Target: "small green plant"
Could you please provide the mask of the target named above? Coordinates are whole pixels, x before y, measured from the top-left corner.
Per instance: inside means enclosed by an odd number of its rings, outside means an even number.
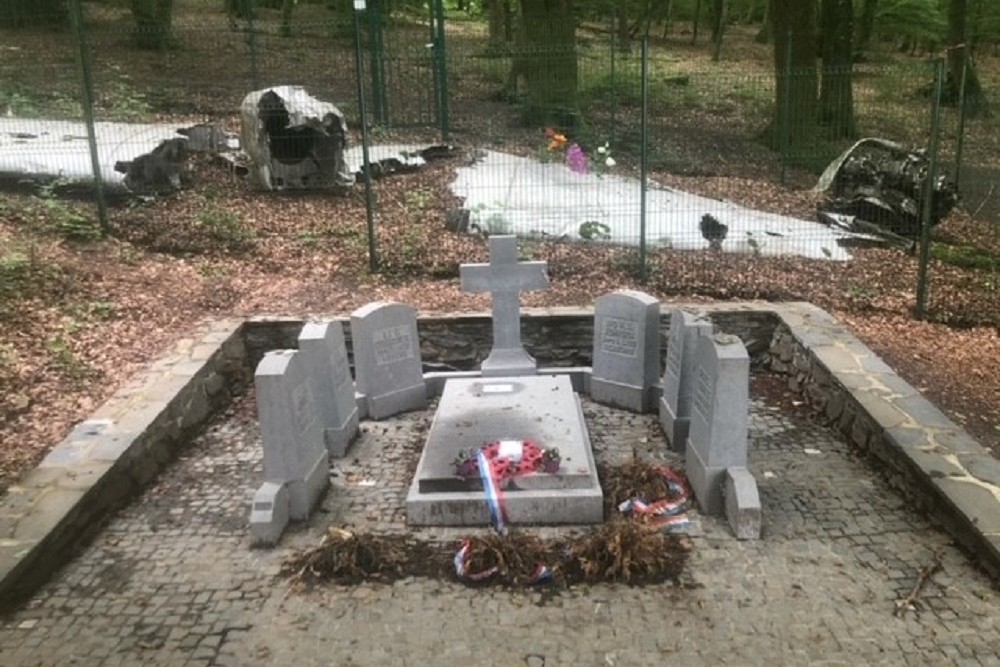
[[[67,340],[62,335],[57,335],[47,340],[47,347],[53,358],[51,362],[53,367],[60,372],[72,378],[79,379],[87,376],[90,372],[89,366],[76,356]]]
[[[315,232],[309,231],[303,231],[298,234],[298,240],[301,245],[305,247],[314,248],[318,246],[319,240]]]
[[[256,237],[254,230],[245,223],[242,216],[238,213],[221,208],[212,208],[197,215],[197,225],[200,231],[204,233],[210,243],[220,246],[224,250],[232,252],[241,252],[249,250],[255,245]]]
[[[422,211],[426,210],[433,197],[433,192],[428,188],[418,188],[405,193],[405,202],[407,207],[418,211]]]
[[[133,87],[130,76],[118,65],[110,65],[113,76],[104,86],[104,94],[101,101],[113,120],[134,122],[147,120],[151,117],[153,110],[145,94],[138,91]]]
[[[136,265],[141,261],[142,257],[141,252],[131,245],[125,244],[119,247],[118,258],[121,263],[128,265]]]
[[[98,222],[95,218],[81,211],[77,206],[69,204],[57,197],[56,190],[68,182],[64,179],[55,179],[40,187],[38,194],[35,198],[39,203],[45,218],[49,221],[48,230],[57,235],[69,241],[86,242],[98,240],[102,235],[102,231]]]
[[[580,238],[590,241],[594,241],[609,240],[611,237],[610,228],[607,224],[592,220],[584,222],[580,226],[578,231]]]

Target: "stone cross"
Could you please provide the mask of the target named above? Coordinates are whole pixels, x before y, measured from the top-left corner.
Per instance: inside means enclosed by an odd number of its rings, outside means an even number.
[[[546,261],[518,262],[516,237],[512,235],[490,236],[490,262],[486,264],[467,264],[460,267],[461,286],[464,291],[476,293],[490,292],[492,296],[493,347],[488,357],[483,362],[481,368],[483,377],[531,375],[536,373],[535,361],[524,349],[521,341],[520,318],[520,291],[546,289],[549,283],[546,271]]]

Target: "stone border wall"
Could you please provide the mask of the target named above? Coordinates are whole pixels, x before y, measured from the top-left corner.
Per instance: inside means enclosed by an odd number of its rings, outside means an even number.
[[[195,336],[178,341],[173,351],[137,376],[57,445],[36,468],[19,480],[0,501],[0,613],[35,590],[84,543],[91,538],[107,514],[119,508],[152,481],[160,471],[204,425],[207,419],[230,403],[233,392],[247,386],[248,378],[242,321],[215,322]]]
[[[252,382],[252,370],[267,350],[295,347],[303,320],[282,318],[213,322],[196,335],[178,342],[174,350],[145,370],[82,423],[0,499],[0,613],[33,592],[96,531],[104,518],[142,490],[210,418]],[[789,383],[851,441],[883,463],[891,483],[935,517],[995,575],[1000,571],[1000,463],[827,313],[808,304],[741,303],[691,306],[708,314],[718,330],[741,337],[754,362],[788,375]],[[543,366],[589,366],[592,350],[593,309],[552,308],[525,311],[522,321],[525,344]],[[423,316],[418,319],[422,353],[430,370],[475,368],[491,347],[490,319],[487,314]],[[666,347],[670,317],[662,316],[661,347]]]
[[[931,517],[937,520],[996,578],[1000,573],[1000,461],[903,379],[829,314],[808,304],[795,304],[794,309],[778,306],[782,321],[771,338],[769,366],[773,371],[787,375],[789,388],[800,393],[821,416],[850,442],[880,463],[891,485]]]

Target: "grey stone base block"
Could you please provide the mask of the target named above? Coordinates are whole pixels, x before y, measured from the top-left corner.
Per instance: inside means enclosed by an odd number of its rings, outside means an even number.
[[[522,348],[499,349],[495,347],[481,365],[481,371],[482,377],[511,377],[535,375],[537,371],[537,365],[535,360]]]
[[[649,388],[621,383],[595,377],[591,377],[590,388],[590,398],[596,402],[613,407],[619,408],[642,414],[648,412],[652,402],[650,398],[652,393]]]
[[[504,492],[504,499],[510,524],[515,526],[571,524],[601,524],[604,520],[602,489],[598,486],[589,489],[531,490],[509,490]],[[407,496],[406,505],[408,526],[488,526],[490,522],[489,511],[482,491],[435,493],[420,493],[418,481],[414,480]]]
[[[292,520],[299,521],[308,519],[311,512],[321,498],[329,483],[329,466],[327,453],[324,451],[311,468],[309,474],[302,480],[289,481],[286,485],[289,498],[289,515]]]
[[[359,411],[356,409],[347,417],[342,425],[338,427],[328,428],[325,431],[325,442],[329,456],[332,458],[339,458],[344,456],[350,444],[358,433],[359,429]]]
[[[276,545],[289,521],[289,495],[285,485],[280,482],[266,481],[261,486],[254,496],[250,520],[251,542],[252,546],[271,547]]]
[[[727,468],[723,466],[708,466],[701,458],[696,448],[688,441],[686,449],[686,475],[697,499],[702,512],[709,515],[722,515],[724,511],[722,492],[724,479]]]
[[[660,398],[658,402],[659,410],[659,421],[670,446],[672,450],[681,453],[685,452],[690,426],[690,419],[686,417],[680,417],[676,416],[672,407],[666,399]]]
[[[425,409],[427,405],[427,391],[424,383],[395,391],[375,396],[366,396],[367,409],[367,417],[376,420],[382,419],[406,412]]]
[[[736,537],[742,540],[759,539],[761,532],[762,510],[757,485],[755,479],[748,469],[741,467],[735,467],[726,469],[724,488],[725,509],[728,521]]]

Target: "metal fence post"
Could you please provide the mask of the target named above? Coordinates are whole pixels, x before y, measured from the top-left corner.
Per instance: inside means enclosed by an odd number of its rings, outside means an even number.
[[[941,96],[945,69],[943,60],[939,59],[935,63],[935,78],[928,152],[928,165],[923,187],[921,207],[921,232],[918,273],[916,315],[918,319],[925,319],[927,298],[931,235],[931,219],[933,208],[933,198],[935,182],[937,177],[937,167],[941,106]]]
[[[443,0],[434,0],[433,4],[434,18],[434,37],[433,42],[435,65],[435,87],[438,118],[442,141],[448,141],[450,134],[450,120],[449,95],[447,77],[446,47],[445,38],[445,18]]]
[[[639,281],[645,284],[647,277],[646,250],[647,198],[649,128],[649,87],[648,64],[648,36],[644,35],[641,42],[641,141],[640,164],[640,228],[639,251]]]
[[[618,16],[617,9],[613,9],[611,14],[609,30],[610,36],[610,78],[611,100],[610,118],[611,130],[611,141],[613,145],[617,145],[617,112],[618,100],[616,74],[616,51],[618,47],[617,41],[618,21]]]
[[[104,183],[102,175],[97,143],[93,107],[94,94],[89,47],[84,26],[80,0],[70,0],[70,14],[76,40],[81,81],[81,101],[84,119],[87,131],[91,165],[94,181],[99,225],[103,236],[108,236],[111,232],[108,220]]]
[[[369,267],[370,273],[375,273],[379,270],[374,220],[374,196],[370,161],[368,125],[364,91],[364,73],[360,21],[360,13],[366,11],[366,0],[353,0],[354,12],[354,21],[357,91],[362,140],[363,175],[365,188],[366,218],[368,239]]]
[[[388,107],[385,88],[384,49],[382,23],[384,17],[382,13],[382,4],[376,1],[371,8],[366,9],[368,21],[368,45],[371,56],[373,101],[375,120],[377,124],[387,126],[389,122],[388,115]]]
[[[792,47],[793,33],[789,30],[786,34],[786,47],[784,57],[783,75],[784,81],[784,94],[780,116],[780,125],[778,129],[780,133],[781,183],[785,185],[787,174],[787,164],[789,157],[791,138],[791,116],[792,62]]]

